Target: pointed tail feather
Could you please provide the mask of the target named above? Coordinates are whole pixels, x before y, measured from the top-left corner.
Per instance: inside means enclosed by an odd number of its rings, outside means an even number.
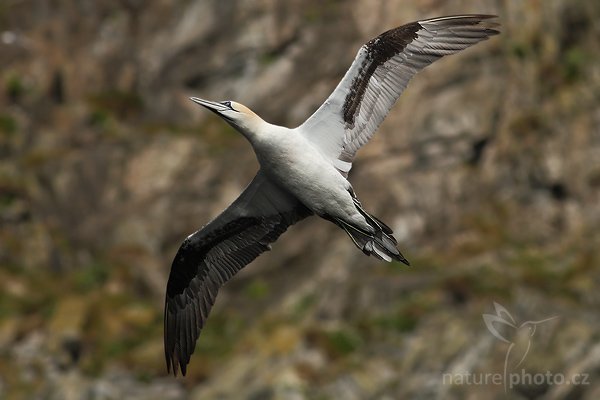
[[[392,230],[386,225],[376,218],[370,215],[357,206],[360,211],[365,217],[368,223],[374,228],[374,232],[367,232],[348,223],[340,219],[335,218],[331,219],[336,224],[346,231],[356,246],[360,249],[367,255],[373,255],[378,258],[389,262],[393,259],[401,262],[407,265],[411,265],[408,261],[400,252],[396,247],[397,241],[392,235]]]

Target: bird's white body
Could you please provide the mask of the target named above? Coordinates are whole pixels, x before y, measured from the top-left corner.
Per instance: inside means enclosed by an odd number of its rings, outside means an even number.
[[[365,219],[357,210],[350,192],[351,186],[347,179],[335,168],[331,160],[326,157],[319,148],[304,135],[300,128],[292,129],[267,123],[258,117],[254,117],[258,120],[253,135],[248,138],[255,152],[263,172],[276,184],[290,192],[315,214],[323,216],[325,215],[342,219],[350,224],[357,225],[368,231],[373,230]]]

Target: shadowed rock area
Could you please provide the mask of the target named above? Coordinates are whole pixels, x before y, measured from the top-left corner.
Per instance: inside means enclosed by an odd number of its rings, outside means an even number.
[[[592,0],[504,1],[483,0],[445,1],[216,1],[0,1],[0,398],[97,399],[505,399],[600,399],[600,229],[600,3]],[[171,261],[181,241],[224,209],[253,177],[258,166],[249,144],[223,121],[188,100],[189,96],[242,102],[271,123],[297,126],[321,104],[344,74],[361,45],[384,30],[419,19],[467,12],[499,14],[502,34],[463,52],[439,61],[415,77],[370,144],[360,151],[349,177],[365,208],[390,225],[412,267],[366,258],[337,226],[313,217],[289,229],[268,252],[238,274],[222,290],[198,342],[186,379],[167,377],[162,345],[164,292]],[[496,315],[495,333],[485,324],[482,314]],[[498,314],[495,302],[509,312]]]

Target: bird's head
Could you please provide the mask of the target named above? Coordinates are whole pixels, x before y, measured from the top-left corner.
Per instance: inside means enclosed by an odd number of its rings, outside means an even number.
[[[232,101],[227,101],[215,102],[194,97],[189,98],[196,103],[203,106],[218,115],[235,128],[246,135],[256,130],[257,125],[261,119],[247,107],[239,103]]]

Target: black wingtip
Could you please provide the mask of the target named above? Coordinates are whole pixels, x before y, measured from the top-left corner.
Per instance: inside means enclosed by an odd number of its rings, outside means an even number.
[[[176,366],[176,364],[166,348],[165,349],[165,357],[167,372],[168,375],[172,375],[177,378],[178,373],[178,369]]]
[[[399,252],[398,254],[393,256],[394,260],[398,261],[408,266],[411,266],[410,262]]]
[[[435,18],[419,21],[421,23],[434,22],[449,26],[456,25],[460,26],[469,25],[476,25],[484,28],[484,31],[487,36],[492,36],[500,33],[498,29],[501,25],[498,19],[500,18],[496,15],[482,14],[465,14],[463,15],[453,15]]]
[[[480,21],[486,29],[485,30],[485,34],[488,36],[493,36],[497,35],[501,33],[499,29],[501,26],[500,22],[496,19],[498,19],[498,16],[494,15],[483,15],[481,21]]]
[[[166,359],[167,375],[171,375],[172,372],[171,369],[170,361],[168,357],[168,354],[165,354]]]
[[[166,361],[167,373],[169,375],[173,375],[173,377],[177,378],[180,371],[182,378],[186,376],[187,369],[187,365],[183,362],[178,362],[177,360],[173,359],[167,355]]]

